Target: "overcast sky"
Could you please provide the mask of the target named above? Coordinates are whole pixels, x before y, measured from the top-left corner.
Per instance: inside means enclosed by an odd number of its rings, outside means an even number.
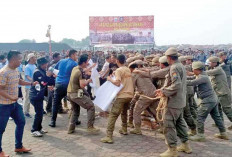
[[[55,0],[0,0],[0,42],[17,42],[23,39],[34,39],[38,42],[43,42],[47,41],[46,35],[47,26],[52,24],[52,40],[59,41],[65,38],[72,38],[76,40],[79,40],[89,35],[89,16],[128,16],[151,15],[155,15],[154,24],[155,40],[157,45],[176,44],[225,44],[232,43],[232,0]]]

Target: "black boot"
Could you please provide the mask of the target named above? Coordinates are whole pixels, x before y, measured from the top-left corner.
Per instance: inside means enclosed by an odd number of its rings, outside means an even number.
[[[81,121],[77,120],[75,124],[78,125],[82,124],[81,123]]]
[[[50,121],[52,122],[48,125],[51,127],[56,127],[56,122],[54,121]]]

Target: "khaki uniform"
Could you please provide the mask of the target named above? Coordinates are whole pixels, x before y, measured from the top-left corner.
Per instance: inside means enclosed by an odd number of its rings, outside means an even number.
[[[187,83],[188,86],[196,86],[197,88],[197,95],[200,100],[200,102],[197,121],[198,134],[204,134],[204,123],[209,113],[213,119],[218,127],[221,133],[225,132],[225,127],[218,110],[217,99],[217,97],[211,85],[210,80],[206,73],[204,72],[201,73],[203,74],[198,75],[196,79],[192,80],[188,80]]]
[[[223,63],[219,66],[221,66],[225,73],[227,78],[227,82],[230,90],[231,90],[231,78],[230,65],[228,64]]]
[[[80,106],[87,110],[87,124],[88,128],[94,127],[93,126],[95,118],[95,108],[93,103],[89,97],[85,95],[82,97],[78,97],[78,92],[81,88],[80,87],[80,80],[82,80],[82,69],[78,66],[73,68],[70,79],[67,91],[68,94],[67,95],[71,104],[72,108],[72,112],[70,120],[70,127],[74,129],[75,129],[75,123],[77,119],[77,116],[79,116],[80,108]]]
[[[157,87],[159,90],[162,86],[163,87],[166,77],[165,77],[168,73],[170,69],[170,67],[165,67],[167,68],[159,69],[160,70],[149,72],[151,73],[146,72],[142,72],[141,75],[145,77],[151,78],[155,80],[157,80]]]
[[[186,100],[188,105],[190,109],[190,112],[195,122],[197,119],[197,104],[194,98],[194,94],[195,94],[196,87],[187,86],[187,96]],[[187,71],[192,72],[193,72],[191,65],[187,65],[185,66]]]
[[[195,108],[194,111],[190,112],[192,111],[190,110],[193,109],[192,104],[193,106],[194,96],[194,88],[191,86],[187,86],[186,102],[186,106],[184,108],[184,118],[188,126],[191,130],[195,130],[196,128],[196,116],[195,119],[193,117],[191,113],[194,112],[192,113],[196,113]],[[188,71],[192,71],[192,69],[190,65],[185,65],[186,70]],[[190,104],[191,106],[191,107],[190,109]]]
[[[175,62],[175,63],[171,65],[170,70],[166,77],[165,83],[163,88],[161,88],[162,91],[165,96],[168,97],[168,102],[167,106],[164,111],[165,112],[164,117],[163,126],[164,124],[164,133],[166,141],[169,147],[176,147],[177,145],[177,136],[181,139],[182,143],[184,143],[188,141],[187,127],[185,121],[183,117],[183,109],[186,105],[186,71],[183,65],[178,61]]]
[[[130,103],[133,97],[134,93],[134,88],[132,79],[130,69],[124,66],[119,68],[115,71],[115,74],[116,80],[122,81],[121,82],[123,86],[122,90],[119,92],[114,102],[110,112],[108,121],[107,130],[107,135],[108,137],[112,137],[115,126],[116,120],[121,113],[122,127],[125,130],[127,130],[127,110],[129,109]]]
[[[222,111],[223,111],[231,122],[232,122],[232,116],[231,99],[231,94],[230,90],[228,86],[226,75],[222,68],[219,66],[211,70],[208,70],[207,73],[210,77],[212,86],[218,97],[219,103],[219,111],[222,118],[223,120],[223,115]]]
[[[133,115],[134,123],[136,128],[141,127],[141,114],[144,110],[148,109],[148,110],[154,117],[155,119],[157,103],[154,102],[154,100],[151,100],[147,98],[140,96],[138,100],[135,105],[134,112],[133,110]],[[155,91],[156,89],[152,82],[150,78],[144,78],[139,74],[134,74],[133,72],[132,77],[134,83],[134,87],[136,87],[137,91],[140,95],[144,95],[153,98],[155,97]]]

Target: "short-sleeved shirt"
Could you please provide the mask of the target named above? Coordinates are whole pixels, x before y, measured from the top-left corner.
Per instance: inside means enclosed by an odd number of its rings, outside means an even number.
[[[134,92],[134,88],[133,84],[132,77],[130,69],[124,66],[119,68],[115,71],[115,74],[116,80],[122,81],[121,82],[123,86],[122,90],[118,93],[117,98],[133,98]]]
[[[0,85],[6,87],[2,90],[11,96],[13,97],[17,97],[18,95],[19,76],[17,69],[11,69],[7,66],[4,66],[0,71]],[[17,101],[13,101],[4,97],[0,95],[0,104],[5,105],[7,105],[15,103]]]
[[[56,64],[55,69],[58,69],[59,71],[59,72],[56,78],[56,83],[60,84],[64,84],[68,85],[70,78],[72,70],[72,69],[78,65],[77,62],[76,62],[70,58],[66,59],[63,59]]]
[[[30,80],[28,80],[27,77],[28,76],[32,79],[33,78],[33,74],[36,68],[36,65],[34,64],[27,64],[25,67],[25,81],[30,82],[32,81]],[[25,86],[26,89],[30,89],[31,86]]]
[[[77,93],[78,89],[80,89],[80,80],[82,80],[82,71],[79,66],[75,67],[74,67],[72,71],[68,87],[67,92],[70,93]]]

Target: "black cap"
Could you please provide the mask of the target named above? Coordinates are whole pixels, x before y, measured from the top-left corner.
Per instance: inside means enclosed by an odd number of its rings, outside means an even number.
[[[48,60],[44,57],[40,57],[42,58],[37,59],[37,62],[38,66],[41,65],[48,63]]]

